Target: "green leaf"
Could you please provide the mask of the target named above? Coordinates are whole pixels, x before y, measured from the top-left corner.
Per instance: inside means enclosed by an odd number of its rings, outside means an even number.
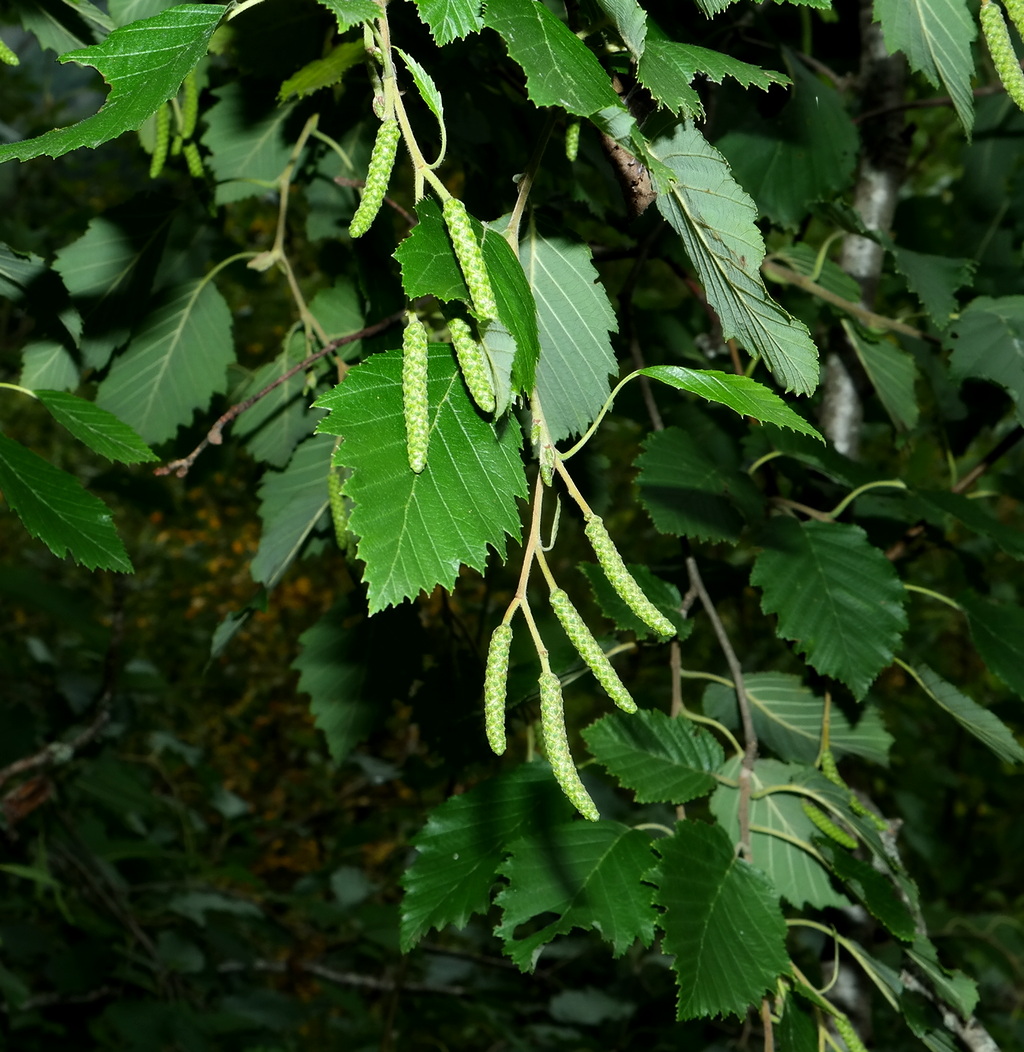
[[[598,930],[619,957],[637,940],[649,946],[654,936],[655,914],[650,902],[650,890],[640,882],[654,863],[648,835],[613,821],[566,823],[532,837],[527,836],[510,845],[510,856],[498,869],[510,884],[494,900],[502,909],[502,922],[494,931],[505,942],[505,951],[523,971],[532,971],[545,943],[576,928]],[[556,919],[519,940],[514,935],[515,929],[538,915],[555,913]]]
[[[836,875],[877,919],[898,939],[908,941],[914,938],[916,926],[914,918],[891,881],[871,865],[819,837],[819,847],[825,852]]]
[[[174,6],[174,0],[110,0],[109,5],[110,15],[116,25],[121,26],[140,20],[152,17]]]
[[[640,374],[727,406],[738,413],[802,433],[824,442],[818,431],[771,390],[748,377],[714,370],[699,370],[676,366],[654,366],[638,370]]]
[[[559,106],[572,114],[587,117],[606,107],[623,107],[611,84],[609,78],[591,50],[542,3],[531,0],[487,0],[484,23],[502,36],[511,58],[522,67],[527,77],[527,90],[530,100],[537,106]]]
[[[794,675],[775,672],[745,674],[744,683],[758,740],[783,760],[806,764],[814,763],[820,750],[824,703]],[[876,763],[887,765],[889,751],[894,739],[886,730],[876,707],[871,706],[864,709],[856,726],[852,726],[840,709],[833,705],[830,711],[829,745],[837,756],[844,754],[857,755]],[[734,688],[713,682],[704,693],[703,712],[731,729],[739,728],[738,705]]]
[[[933,86],[938,86],[940,80],[953,101],[958,116],[969,137],[974,123],[974,111],[970,80],[974,67],[970,46],[977,36],[977,27],[963,0],[874,0],[874,18],[881,23],[886,47],[890,53],[903,50],[912,69],[923,74]]]
[[[57,421],[89,448],[113,461],[129,464],[152,461],[159,459],[131,428],[115,416],[91,402],[63,392],[52,390],[35,390],[35,395]]]
[[[147,19],[114,29],[101,44],[68,52],[60,56],[60,62],[74,61],[96,68],[111,88],[107,101],[98,113],[68,128],[54,130],[32,139],[0,146],[0,163],[14,158],[26,160],[43,155],[58,157],[80,147],[94,148],[130,130],[136,130],[168,99],[177,94],[185,77],[206,53],[208,42],[224,13],[224,8],[214,4],[182,4]]]
[[[85,490],[77,480],[5,436],[0,435],[0,491],[8,504],[19,516],[28,532],[41,541],[60,559],[69,553],[76,561],[90,569],[105,569],[131,573],[132,565],[112,523],[109,510],[103,502]]]
[[[420,17],[429,28],[436,43],[441,46],[478,31],[483,25],[483,20],[480,15],[481,0],[415,0]]]
[[[553,442],[586,431],[603,406],[609,393],[609,375],[618,371],[608,332],[618,330],[615,315],[586,246],[561,238],[541,238],[532,225],[520,248],[522,264],[536,304],[541,355],[536,370],[536,385]]]
[[[361,64],[367,55],[362,41],[352,41],[339,44],[325,57],[308,63],[283,83],[278,94],[279,101],[285,101],[293,95],[303,98],[319,90],[340,84],[348,70]]]
[[[813,840],[820,833],[802,808],[804,796],[788,791],[781,791],[758,797],[757,793],[768,787],[790,784],[799,768],[773,760],[758,760],[751,775],[752,797],[749,802],[752,858],[782,897],[798,908],[805,904],[818,909],[847,906],[848,900],[832,888],[826,868],[810,851]],[[732,842],[738,841],[740,833],[738,813],[740,799],[739,786],[720,784],[711,798],[711,810]],[[721,774],[734,780],[739,776],[741,760],[735,757],[722,768]]]
[[[871,340],[864,338],[854,326],[844,320],[843,327],[848,339],[886,410],[895,425],[909,430],[914,428],[918,422],[919,410],[914,391],[918,373],[913,357],[889,340]]]
[[[367,619],[355,597],[349,596],[341,599],[310,628],[299,637],[300,652],[291,666],[300,673],[298,688],[310,696],[315,725],[324,735],[331,758],[337,763],[342,762],[367,735],[386,718],[394,698],[406,691],[414,673],[411,666],[422,658],[416,643],[421,629],[411,610],[389,611]],[[396,653],[395,639],[401,639],[403,644]]]
[[[788,77],[741,61],[725,54],[694,45],[683,44],[669,39],[663,32],[651,23],[648,28],[642,57],[639,62],[637,74],[639,80],[660,103],[683,116],[703,118],[704,110],[698,94],[690,85],[696,74],[701,73],[714,83],[721,84],[728,75],[745,87],[753,86],[766,91],[772,84],[785,85],[791,83]]]
[[[973,499],[961,494],[944,491],[917,491],[914,496],[919,504],[923,504],[927,511],[938,512],[941,517],[953,516],[976,534],[993,539],[1001,550],[1018,559],[1024,559],[1024,536],[1018,528],[1001,522],[988,510],[980,499]]]
[[[583,736],[592,754],[624,788],[633,790],[638,803],[662,802],[680,804],[707,794],[715,785],[713,774],[722,764],[724,757],[721,747],[711,734],[683,718],[672,719],[657,710],[641,710],[632,715],[612,713],[584,729]]]
[[[980,296],[975,298],[951,325],[944,336],[944,345],[952,351],[950,362],[951,379],[958,382],[969,377],[988,380],[1005,388],[1017,404],[1018,418],[1024,419],[1024,295],[997,297]]]
[[[259,547],[251,565],[252,579],[265,585],[268,591],[274,588],[290,565],[298,556],[308,538],[328,509],[327,477],[331,469],[331,456],[335,441],[328,435],[315,435],[298,445],[284,471],[268,471],[261,482],[259,491],[262,532]]]
[[[939,328],[945,327],[951,315],[957,310],[956,291],[971,281],[977,263],[973,259],[949,257],[915,252],[897,246],[885,238],[883,242],[892,254],[897,270],[906,278],[909,289],[917,295],[929,316]]]
[[[68,391],[78,388],[80,381],[79,370],[72,355],[64,345],[54,340],[43,340],[26,344],[22,349],[22,367],[19,381],[19,385],[30,389],[40,388]]]
[[[406,893],[402,903],[401,944],[404,952],[417,943],[429,930],[451,924],[463,928],[472,914],[486,911],[490,903],[490,890],[507,846],[529,833],[550,831],[567,820],[573,809],[559,788],[547,764],[535,763],[522,765],[450,799],[432,811],[424,829],[412,841],[419,853],[401,879]]]
[[[764,257],[764,243],[755,224],[756,210],[751,200],[732,177],[724,157],[689,123],[651,144],[651,153],[672,170],[677,180],[667,185],[657,181],[659,209],[682,240],[711,304],[721,319],[724,339],[736,338],[750,353],[763,355],[780,383],[788,390],[810,394],[818,380],[817,351],[805,326],[791,317],[768,296],[759,271]]]
[[[355,502],[349,526],[359,538],[358,555],[365,560],[371,613],[441,584],[450,590],[462,563],[483,570],[488,545],[503,553],[506,534],[518,539],[520,527],[516,498],[526,498],[526,482],[519,453],[521,437],[517,423],[509,420],[498,429],[479,415],[463,384],[449,345],[433,344],[429,353],[430,449],[426,469],[418,475],[409,470],[402,397],[402,352],[378,353],[351,370],[343,383],[314,403],[333,412],[318,425],[318,431],[344,436],[335,463],[353,469],[344,491]]]
[[[344,32],[353,26],[366,21],[371,21],[381,16],[380,5],[373,0],[317,0],[320,4],[336,15],[340,32]]]
[[[905,592],[889,560],[868,541],[866,533],[859,526],[829,522],[805,521],[779,517],[771,521],[759,541],[764,547],[751,572],[751,583],[762,588],[762,611],[779,615],[779,635],[796,643],[796,648],[817,671],[840,680],[860,699],[882,668],[890,664],[907,622],[904,610]]]
[[[630,51],[634,58],[639,60],[643,54],[648,24],[647,14],[635,0],[598,0],[598,4],[613,21],[623,42]]]
[[[393,49],[403,59],[424,102],[436,118],[441,129],[445,129],[445,124],[442,97],[431,76],[418,61],[397,47]]]
[[[739,480],[742,476],[721,470],[716,460],[688,433],[679,428],[670,427],[647,436],[642,454],[635,461],[640,500],[659,532],[709,541],[737,541],[743,525],[742,517],[727,495],[729,482]]]
[[[969,595],[960,599],[961,605],[967,614],[972,637],[979,653],[992,673],[998,677],[1013,691],[1024,699],[1024,609],[1018,606],[1004,606],[974,595]]]
[[[906,950],[907,955],[922,971],[931,982],[937,994],[947,1003],[953,1006],[963,1019],[970,1018],[979,1000],[976,983],[958,970],[949,970],[940,963],[936,949],[930,939],[920,934],[914,941],[913,946]]]
[[[228,203],[263,193],[279,176],[289,161],[292,145],[284,140],[284,124],[291,115],[294,104],[280,106],[257,117],[251,113],[241,83],[230,83],[212,92],[218,101],[204,113],[207,128],[201,140],[210,152],[207,162],[217,182],[216,199],[218,204]]]
[[[648,879],[658,885],[654,903],[666,909],[661,921],[665,952],[675,955],[673,963],[679,986],[677,1017],[681,1020],[720,1015],[746,1016],[749,1004],[758,1002],[790,966],[785,946],[786,927],[776,892],[762,871],[739,859],[724,829],[691,821],[677,824],[675,836],[657,841],[655,847],[663,862]]]
[[[234,357],[230,310],[214,284],[201,280],[170,291],[165,303],[147,316],[125,353],[116,360],[107,378],[100,383],[96,403],[130,425],[148,442],[158,443],[174,436],[178,427],[189,422],[196,409],[206,409],[213,395],[225,390],[227,382],[226,370]]]
[[[644,622],[639,619],[611,584],[598,564],[590,563],[580,563],[577,568],[587,577],[594,595],[603,614],[621,631],[631,631],[640,639],[655,639],[660,641],[662,637]],[[679,641],[687,639],[693,629],[693,622],[680,614],[681,596],[677,587],[652,573],[646,565],[626,563],[627,568],[639,585],[642,591],[662,614],[674,624]]]
[[[791,60],[794,84],[789,100],[777,116],[768,120],[753,114],[748,123],[726,133],[716,144],[732,166],[734,177],[753,197],[762,213],[783,227],[794,229],[802,222],[812,204],[840,196],[851,181],[859,147],[858,134],[837,91],[806,69],[800,60]]]

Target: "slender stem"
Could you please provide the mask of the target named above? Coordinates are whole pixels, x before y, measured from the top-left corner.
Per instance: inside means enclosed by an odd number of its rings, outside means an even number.
[[[38,397],[34,391],[16,384],[5,382],[0,382],[0,388],[7,389],[26,395],[36,400]]]
[[[526,204],[552,131],[555,125],[557,111],[553,110],[546,121],[525,171],[519,179],[517,198],[508,223],[503,235],[518,258],[519,252],[519,231]]]
[[[863,493],[876,488],[890,488],[906,490],[908,486],[901,480],[895,479],[893,480],[878,480],[867,483],[856,488],[839,502],[828,514],[829,518],[836,519],[846,508],[851,503]]]
[[[903,583],[904,588],[909,591],[916,592],[943,603],[960,612],[964,612],[962,606],[949,597],[930,589],[905,582]]]

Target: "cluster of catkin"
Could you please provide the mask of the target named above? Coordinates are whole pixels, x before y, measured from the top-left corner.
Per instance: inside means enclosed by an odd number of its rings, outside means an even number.
[[[582,783],[569,749],[560,679],[542,661],[544,665],[539,680],[541,728],[544,747],[557,781],[567,797],[585,818],[596,821],[599,816],[597,809]],[[589,512],[586,518],[585,531],[605,575],[618,594],[640,620],[665,638],[675,633],[675,627],[648,598],[627,568],[599,516]],[[551,606],[570,641],[615,704],[627,713],[634,713],[637,707],[603,650],[563,590],[555,587],[550,594]],[[506,690],[512,632],[511,624],[505,621],[496,628],[491,638],[486,664],[484,688],[485,727],[489,744],[495,753],[502,754],[506,746],[505,718]]]
[[[155,113],[155,141],[151,157],[150,178],[157,178],[161,173],[169,156],[183,155],[190,174],[196,179],[204,178],[204,170],[198,147],[193,139],[198,118],[198,85],[194,68],[185,78],[182,84],[182,101],[176,112],[177,129],[172,137],[172,117],[176,113],[170,101],[164,102]]]
[[[1001,6],[993,0],[983,0],[980,10],[980,20],[984,36],[997,73],[1009,96],[1020,109],[1024,111],[1024,74],[1012,43]],[[1005,0],[1006,9],[1019,33],[1024,37],[1024,0]]]

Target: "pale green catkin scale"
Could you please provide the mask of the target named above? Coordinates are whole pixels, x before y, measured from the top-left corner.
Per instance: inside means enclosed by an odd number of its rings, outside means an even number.
[[[475,235],[470,218],[462,201],[456,198],[448,198],[442,206],[443,214],[453,246],[476,312],[481,321],[497,319],[498,313],[495,299],[484,260],[482,248]]]
[[[571,163],[577,159],[580,139],[581,122],[577,119],[570,121],[566,128],[565,145],[565,151],[566,157]]]
[[[0,63],[11,66],[20,66],[20,57],[0,38]]]
[[[833,1022],[838,1033],[846,1045],[849,1052],[867,1052],[866,1048],[847,1016],[843,1015],[833,1017]]]
[[[389,183],[396,157],[401,131],[396,119],[387,119],[380,124],[372,151],[362,197],[350,224],[349,233],[351,238],[358,238],[368,231],[380,209]]]
[[[995,2],[983,3],[980,12],[980,21],[988,48],[998,75],[1009,96],[1020,109],[1024,111],[1024,75],[1013,47],[1003,15],[1002,8]]]
[[[494,631],[491,638],[487,656],[484,687],[485,731],[490,746],[497,755],[502,755],[506,748],[505,715],[506,694],[510,647],[512,640],[512,629],[510,625],[502,623]]]
[[[474,338],[468,324],[462,318],[452,318],[449,322],[449,329],[463,377],[474,401],[482,411],[489,414],[494,412],[496,404],[494,386],[489,363],[482,347]]]
[[[349,547],[348,523],[348,515],[342,490],[343,486],[341,478],[332,471],[328,476],[328,490],[330,507],[336,539],[339,548],[344,551]]]
[[[429,436],[427,373],[428,361],[428,337],[425,326],[411,313],[403,335],[403,371],[402,375],[404,416],[406,429],[408,460],[411,470],[419,475],[426,466]]]
[[[568,637],[595,677],[617,706],[624,711],[631,714],[637,712],[637,706],[608,659],[603,650],[588,628],[566,593],[563,589],[554,589],[550,597],[551,605]]]
[[[586,819],[596,822],[599,818],[599,812],[583,785],[570,752],[564,718],[564,709],[560,681],[554,673],[544,671],[539,678],[541,725],[545,749],[556,780],[568,799]]]
[[[817,807],[806,801],[802,801],[802,808],[805,814],[818,829],[837,843],[851,850],[857,847],[857,841],[842,829]]]
[[[204,178],[205,172],[197,144],[191,141],[183,144],[182,150],[188,169],[193,178],[198,179]]]
[[[170,129],[171,109],[169,103],[163,103],[157,111],[155,117],[156,127],[154,147],[151,160],[150,173],[150,178],[157,178],[163,170],[167,158],[170,141]]]
[[[195,71],[193,68],[185,78],[183,83],[184,95],[181,110],[181,134],[184,140],[191,139],[195,130],[198,116],[198,85]]]
[[[676,630],[672,623],[649,600],[628,570],[613,543],[602,520],[598,515],[587,515],[585,530],[586,535],[591,544],[603,571],[615,590],[636,616],[661,636],[675,636]]]

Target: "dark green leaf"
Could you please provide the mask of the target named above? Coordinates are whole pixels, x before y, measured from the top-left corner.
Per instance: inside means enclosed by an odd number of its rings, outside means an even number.
[[[1018,559],[1024,559],[1024,536],[1019,529],[999,521],[979,499],[972,499],[964,495],[947,491],[918,491],[914,496],[929,510],[938,511],[942,516],[951,515],[977,534],[993,539],[1001,550]]]
[[[651,905],[651,889],[640,882],[655,860],[651,853],[649,835],[612,821],[571,822],[519,840],[510,846],[510,856],[498,869],[510,883],[495,900],[503,909],[502,920],[495,933],[505,941],[505,951],[521,969],[532,971],[545,943],[576,928],[598,930],[619,957],[637,940],[648,946],[654,937],[655,913]],[[515,929],[536,916],[554,913],[557,919],[523,938],[515,938]]]
[[[1013,691],[1024,699],[1024,609],[1018,606],[1007,606],[973,595],[969,595],[959,600],[967,614],[972,637],[979,653],[992,673],[998,677]]]
[[[365,48],[361,41],[338,44],[329,54],[306,65],[283,83],[278,94],[279,101],[286,101],[293,95],[303,98],[319,90],[340,84],[346,72],[362,63],[366,56]]]
[[[998,297],[980,296],[973,300],[946,332],[944,342],[952,352],[950,367],[952,378],[957,382],[969,377],[989,380],[1005,388],[1017,404],[1018,417],[1024,418],[1024,295]]]
[[[560,790],[547,764],[531,763],[487,781],[433,809],[424,829],[412,841],[419,853],[401,880],[406,893],[402,904],[401,937],[403,949],[408,950],[432,928],[442,928],[449,923],[462,928],[472,914],[483,912],[489,907],[491,887],[507,846],[526,834],[548,832],[567,820],[573,809]]]
[[[22,350],[22,369],[19,380],[21,386],[31,389],[43,388],[52,390],[69,391],[78,387],[80,382],[80,373],[72,355],[60,342],[50,340],[27,343]]]
[[[746,1016],[749,1004],[759,1002],[763,994],[774,987],[777,977],[791,967],[785,945],[786,927],[777,894],[762,871],[739,859],[724,829],[692,821],[678,824],[674,836],[657,841],[655,846],[663,862],[648,879],[658,886],[654,901],[666,911],[661,919],[666,953],[675,954],[673,964],[679,987],[677,1014],[679,1020],[722,1015]]]
[[[651,144],[651,152],[673,172],[676,182],[657,182],[659,209],[679,236],[722,323],[723,339],[736,338],[750,353],[764,356],[781,386],[799,393],[813,392],[818,380],[817,351],[805,326],[788,315],[766,292],[759,270],[765,254],[761,235],[755,224],[756,211],[751,200],[732,177],[724,157],[706,142],[701,133],[688,122]]]
[[[505,41],[510,57],[522,67],[527,77],[527,92],[535,106],[558,106],[575,115],[587,117],[606,107],[622,106],[605,72],[590,49],[542,3],[531,0],[488,0],[485,12],[485,24],[499,33]]]
[[[949,970],[940,963],[936,949],[929,938],[920,934],[914,941],[913,946],[906,950],[908,956],[927,976],[936,992],[944,1001],[954,1007],[960,1016],[965,1019],[971,1016],[978,1002],[978,995],[976,983],[958,970]]]
[[[897,246],[889,242],[886,247],[892,252],[897,270],[907,279],[908,286],[918,297],[931,319],[938,327],[943,328],[957,308],[955,293],[971,280],[976,264],[974,259],[948,257],[915,252]]]
[[[846,851],[819,838],[819,843],[829,860],[835,874],[854,894],[875,918],[879,920],[896,938],[906,941],[914,938],[916,923],[914,918],[891,881],[871,865],[858,859]]]
[[[60,62],[74,61],[97,68],[111,88],[106,103],[98,113],[68,128],[52,130],[36,138],[0,147],[0,162],[15,158],[25,160],[44,155],[58,157],[80,147],[93,148],[141,125],[166,100],[177,94],[185,77],[205,54],[209,40],[224,14],[224,8],[214,4],[181,4],[148,19],[115,29],[101,44],[68,52],[60,56]]]
[[[648,23],[647,14],[636,0],[598,0],[599,5],[614,22],[621,38],[636,60],[643,55]]]
[[[339,28],[342,32],[362,22],[373,20],[381,16],[381,10],[375,0],[319,0],[317,1],[336,15]]]
[[[662,802],[681,804],[708,793],[716,784],[712,774],[721,766],[724,757],[720,745],[709,733],[684,718],[671,719],[657,710],[642,710],[632,715],[613,713],[604,717],[586,729],[583,735],[594,757],[623,787],[634,791],[636,800],[641,803]]]
[[[409,469],[402,397],[402,355],[399,350],[375,355],[350,371],[344,382],[315,403],[333,412],[318,424],[319,431],[344,437],[335,462],[353,470],[344,490],[354,503],[349,527],[360,539],[357,553],[365,560],[371,613],[441,585],[452,588],[461,563],[483,570],[489,545],[502,553],[506,535],[519,539],[520,524],[516,498],[526,497],[526,482],[519,453],[521,437],[516,421],[505,421],[498,429],[479,415],[464,386],[449,345],[431,345],[429,361],[430,447],[426,469],[418,476]]]
[[[795,643],[797,649],[817,671],[843,681],[861,699],[878,673],[892,661],[895,649],[907,625],[904,609],[905,592],[889,560],[868,541],[865,531],[856,525],[777,518],[771,522],[759,540],[764,547],[751,574],[751,583],[763,589],[762,610],[779,615],[779,634]]]
[[[47,408],[55,419],[77,438],[94,451],[111,460],[129,464],[158,460],[157,456],[139,437],[135,431],[112,414],[84,399],[63,392],[51,390],[36,390],[35,395]]]
[[[641,639],[661,639],[660,635],[638,618],[610,583],[603,571],[596,563],[581,563],[577,565],[587,578],[602,612],[620,631],[632,631]],[[678,640],[688,639],[694,623],[680,614],[681,597],[677,587],[653,574],[646,565],[627,564],[627,568],[651,602],[676,626]]]
[[[912,430],[917,424],[919,411],[914,391],[917,369],[913,357],[892,342],[884,340],[875,341],[864,338],[852,325],[844,324],[847,336],[886,410],[896,426]]]
[[[78,562],[90,569],[106,569],[131,573],[132,565],[112,523],[109,510],[103,502],[85,490],[77,480],[5,436],[0,435],[0,491],[8,504],[20,517],[26,529],[61,559],[68,553]]]
[[[430,29],[435,41],[440,46],[478,31],[483,25],[483,20],[480,15],[481,0],[414,0],[421,18]]]

